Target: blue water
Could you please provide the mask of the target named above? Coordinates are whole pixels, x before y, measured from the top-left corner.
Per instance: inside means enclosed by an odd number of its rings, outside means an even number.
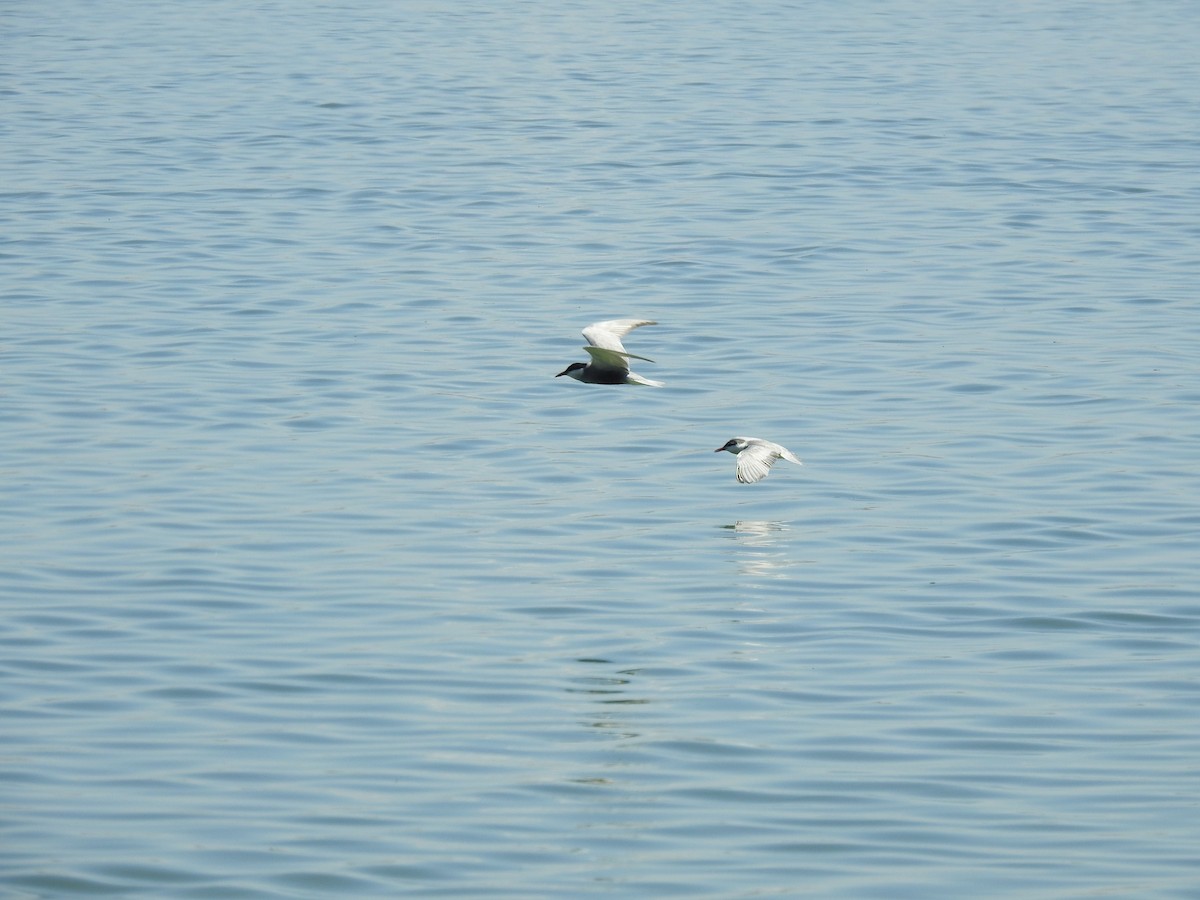
[[[0,4],[0,273],[0,895],[16,898],[127,896],[187,898],[481,897],[1200,898],[1200,316],[1200,22],[1191,3],[733,3],[90,3]],[[580,329],[599,318],[655,318],[626,341],[663,389],[591,386],[552,376],[583,356]],[[744,487],[719,447],[734,434],[775,439],[805,460]]]

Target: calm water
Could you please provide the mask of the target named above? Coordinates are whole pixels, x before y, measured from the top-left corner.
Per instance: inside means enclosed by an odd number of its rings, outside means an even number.
[[[0,407],[0,894],[6,897],[338,898],[349,897],[1200,897],[1200,416],[1200,138],[1200,25],[1193,3],[885,4],[601,3],[64,3],[2,3]],[[617,315],[658,319],[626,342],[665,389],[592,387],[552,376],[582,355],[581,327]],[[710,452],[736,433],[776,439],[805,459],[748,488],[735,483],[732,456]]]

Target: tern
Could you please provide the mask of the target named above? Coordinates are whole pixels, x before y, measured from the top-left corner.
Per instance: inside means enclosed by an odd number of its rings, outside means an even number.
[[[746,484],[758,482],[766,477],[774,463],[780,458],[802,465],[801,460],[785,447],[767,440],[751,437],[734,437],[713,452],[727,451],[736,455],[736,474],[738,482]]]
[[[582,333],[589,345],[583,348],[590,354],[591,359],[589,363],[574,362],[555,377],[566,375],[580,382],[596,384],[636,384],[661,387],[664,383],[644,378],[630,371],[628,360],[632,358],[653,362],[648,358],[627,352],[621,342],[621,338],[632,330],[641,326],[658,324],[652,320],[630,319],[606,320],[592,324],[583,329]]]

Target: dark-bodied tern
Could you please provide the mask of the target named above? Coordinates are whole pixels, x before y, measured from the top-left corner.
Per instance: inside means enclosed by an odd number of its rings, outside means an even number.
[[[626,352],[620,339],[632,330],[641,326],[658,324],[650,320],[629,319],[606,320],[589,325],[582,332],[589,345],[584,348],[592,358],[589,363],[574,362],[555,377],[568,376],[580,382],[595,384],[637,384],[658,387],[663,386],[663,382],[646,379],[630,371],[628,360],[632,358],[652,362],[649,358]]]

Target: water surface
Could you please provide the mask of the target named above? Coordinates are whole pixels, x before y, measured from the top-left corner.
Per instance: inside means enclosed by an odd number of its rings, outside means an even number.
[[[8,897],[428,897],[1198,897],[1200,684],[1198,355],[1200,30],[1190,4],[1056,3],[988,9],[895,0],[864,13],[832,4],[349,4],[303,7],[218,2],[196,7],[68,3],[6,7],[0,323],[0,710],[4,738],[0,885]],[[663,390],[587,386],[552,376],[582,355],[580,328],[619,315],[657,319],[627,339]],[[736,433],[772,438],[802,457],[753,487],[736,484],[730,455],[710,452]]]

